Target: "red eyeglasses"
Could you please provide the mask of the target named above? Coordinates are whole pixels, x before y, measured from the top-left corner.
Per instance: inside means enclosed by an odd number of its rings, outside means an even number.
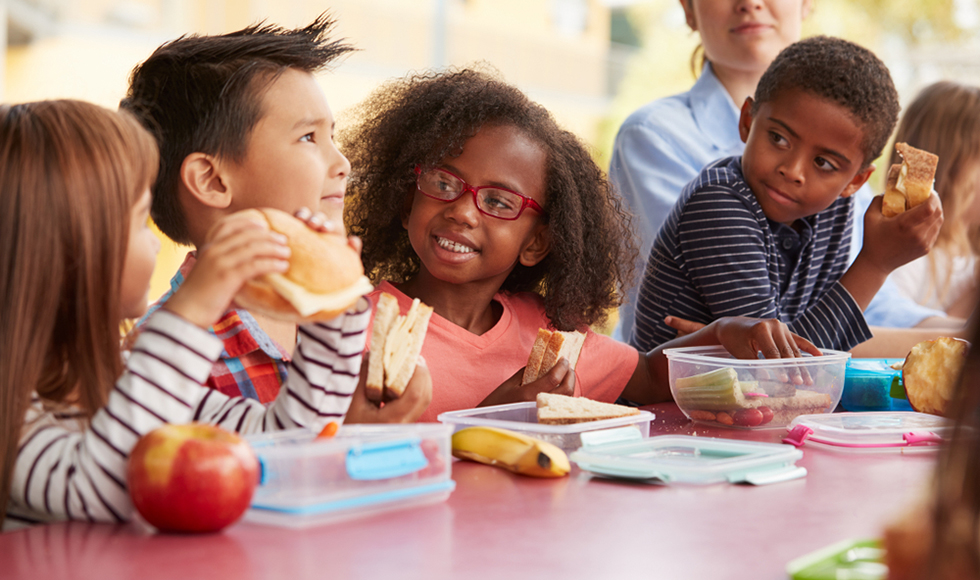
[[[466,192],[472,193],[477,209],[482,213],[502,220],[516,220],[528,206],[544,216],[545,212],[536,201],[515,191],[495,186],[487,186],[473,187],[457,176],[446,170],[435,168],[424,171],[416,165],[417,187],[420,192],[429,197],[446,202],[455,201]]]

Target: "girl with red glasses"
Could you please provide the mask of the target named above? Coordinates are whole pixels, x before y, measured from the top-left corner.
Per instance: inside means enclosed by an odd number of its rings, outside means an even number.
[[[471,69],[410,77],[387,84],[360,106],[358,124],[340,135],[340,144],[353,165],[344,217],[350,233],[363,239],[363,263],[378,290],[397,296],[403,314],[415,297],[435,308],[422,351],[432,377],[433,400],[420,420],[433,422],[441,412],[485,405],[534,400],[539,391],[582,396],[612,402],[621,396],[641,404],[670,400],[664,347],[725,344],[734,354],[754,358],[759,350],[790,356],[814,348],[777,321],[726,318],[647,354],[590,330],[620,303],[615,289],[631,279],[635,253],[629,216],[584,145],[573,134],[560,128],[548,111],[494,76]],[[574,373],[564,359],[542,378],[521,386],[522,371],[540,327],[584,331],[587,336]]]

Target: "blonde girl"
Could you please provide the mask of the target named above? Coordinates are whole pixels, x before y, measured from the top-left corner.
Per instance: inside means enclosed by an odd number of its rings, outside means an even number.
[[[980,195],[976,195],[980,187],[980,87],[942,81],[924,88],[907,108],[896,133],[896,142],[905,142],[915,147],[932,152],[939,156],[934,188],[939,193],[943,206],[945,220],[934,248],[928,255],[895,271],[891,277],[903,293],[920,304],[945,311],[951,317],[968,318],[973,311],[978,299],[976,277],[977,255],[980,250]],[[902,163],[897,153],[893,153],[891,163]]]
[[[302,326],[288,386],[269,408],[200,387],[223,347],[206,329],[221,316],[245,279],[287,268],[289,251],[282,238],[248,219],[231,217],[217,226],[200,255],[198,265],[165,309],[152,316],[124,363],[119,346],[121,321],[145,312],[149,280],[159,245],[147,225],[150,191],[159,159],[153,138],[128,116],[78,101],[51,101],[0,107],[0,357],[0,519],[5,529],[51,520],[125,521],[133,514],[124,473],[129,452],[141,435],[165,423],[204,421],[245,432],[301,427],[317,429],[345,412],[356,384],[369,312],[367,303],[327,324]]]

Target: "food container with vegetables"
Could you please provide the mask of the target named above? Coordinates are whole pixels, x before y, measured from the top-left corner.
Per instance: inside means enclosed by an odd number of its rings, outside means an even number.
[[[849,353],[822,349],[822,356],[805,355],[797,358],[737,360],[720,346],[667,349],[663,352],[668,358],[670,389],[677,405],[687,417],[697,422],[717,426],[750,429],[785,427],[798,415],[806,414],[829,413],[835,409],[841,397]]]

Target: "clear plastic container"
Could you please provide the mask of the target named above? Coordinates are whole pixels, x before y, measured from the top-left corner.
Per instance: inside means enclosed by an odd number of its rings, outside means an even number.
[[[438,424],[416,424],[412,425],[362,425],[342,426],[335,437],[317,440],[314,434],[306,430],[294,430],[246,437],[260,460],[262,478],[244,519],[256,522],[297,528],[334,522],[384,511],[446,500],[456,485],[451,479],[451,428]]]
[[[858,413],[837,413],[830,415],[806,415],[797,417],[787,426],[788,434],[782,441],[799,447],[804,445],[845,452],[898,452],[903,453],[938,450],[941,444],[949,439],[953,431],[953,421],[942,417],[916,412],[862,412]]]
[[[894,364],[901,363],[904,359],[851,359],[847,365],[844,386],[840,404],[846,410],[855,412],[876,411],[913,411],[912,407],[905,396],[901,370],[893,368]]]
[[[635,427],[642,437],[649,437],[650,422],[655,418],[653,413],[641,410],[639,415],[566,425],[537,424],[537,410],[536,403],[532,401],[462,410],[442,413],[438,417],[439,421],[453,426],[454,430],[475,426],[489,426],[507,429],[551,443],[567,452],[573,451],[582,446],[581,433],[631,426]]]
[[[703,485],[723,482],[761,485],[797,479],[806,475],[806,469],[794,465],[803,455],[801,451],[787,445],[682,435],[666,435],[642,439],[626,436],[622,442],[606,442],[612,437],[607,437],[598,445],[591,444],[591,434],[586,434],[586,446],[570,455],[570,459],[582,469],[608,477],[657,481],[671,483]]]
[[[717,426],[751,429],[783,428],[800,414],[830,413],[835,409],[841,397],[849,353],[824,349],[820,357],[805,355],[800,358],[762,359],[746,360],[734,358],[721,346],[667,349],[663,352],[668,358],[670,389],[675,401],[687,417],[697,422]]]

